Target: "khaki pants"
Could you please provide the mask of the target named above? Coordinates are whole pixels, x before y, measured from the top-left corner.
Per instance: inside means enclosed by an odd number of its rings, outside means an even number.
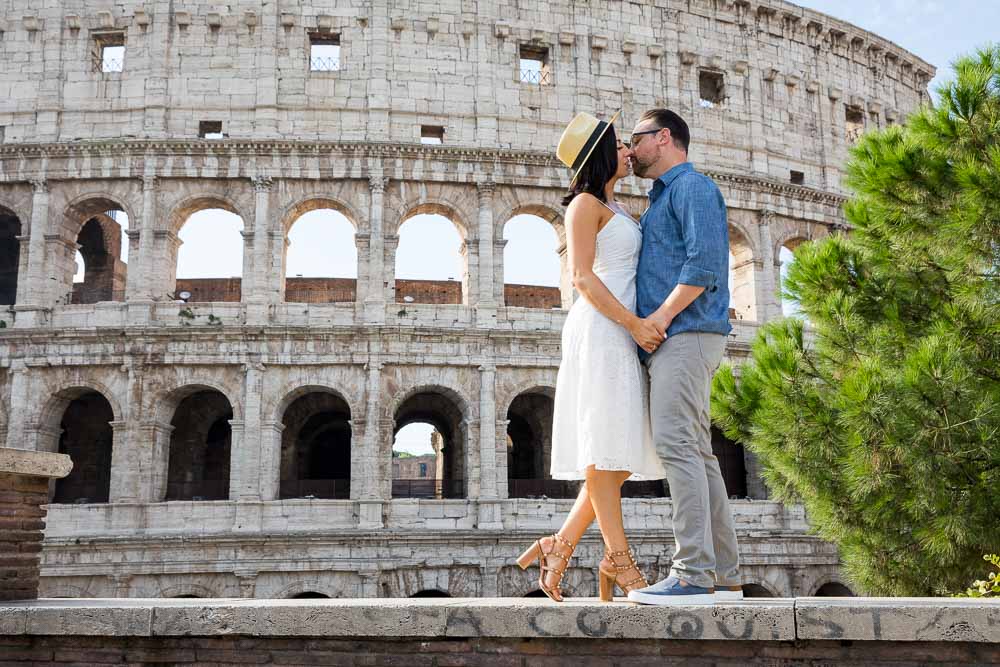
[[[658,452],[665,465],[673,507],[673,525],[676,547],[670,573],[686,583],[703,587],[740,585],[738,546],[726,489],[717,458],[712,454],[709,406],[711,381],[722,360],[726,342],[724,334],[689,332],[669,337],[645,363],[650,379],[650,409],[653,439]]]

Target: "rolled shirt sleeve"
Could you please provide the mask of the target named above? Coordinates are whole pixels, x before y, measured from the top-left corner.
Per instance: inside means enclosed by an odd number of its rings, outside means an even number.
[[[676,188],[672,193],[671,204],[680,223],[687,258],[681,268],[678,280],[679,284],[704,287],[706,291],[715,292],[718,287],[720,271],[728,270],[728,244],[725,206],[717,187],[708,179],[698,174],[693,174],[682,180],[683,187]],[[724,237],[720,243],[720,229]]]

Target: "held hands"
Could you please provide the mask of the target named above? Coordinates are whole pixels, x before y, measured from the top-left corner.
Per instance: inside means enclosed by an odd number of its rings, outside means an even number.
[[[658,310],[645,319],[636,318],[629,328],[629,332],[637,344],[645,351],[651,354],[667,339],[666,332],[672,321],[673,317],[662,310]]]

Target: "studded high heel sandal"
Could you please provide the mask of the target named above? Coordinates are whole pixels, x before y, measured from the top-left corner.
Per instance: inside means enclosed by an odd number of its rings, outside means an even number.
[[[626,595],[632,590],[648,587],[648,583],[639,570],[631,549],[622,551],[606,551],[605,558],[599,563],[599,596],[602,601],[609,602],[613,600],[613,595],[616,583]],[[621,582],[625,574],[634,570],[637,576],[633,577],[625,583]],[[621,565],[616,561],[616,557],[627,557],[629,563]]]
[[[526,570],[534,561],[538,560],[540,569],[539,580],[539,588],[551,599],[556,602],[562,602],[561,581],[574,551],[575,545],[569,542],[558,534],[551,535],[553,541],[549,551],[545,551],[542,546],[541,540],[536,540],[516,561],[521,568]],[[551,588],[546,585],[546,576],[550,571],[558,576],[556,584]],[[550,556],[556,557],[562,561],[562,568],[549,566],[546,559]],[[558,543],[569,550],[568,555],[561,553],[555,549]]]

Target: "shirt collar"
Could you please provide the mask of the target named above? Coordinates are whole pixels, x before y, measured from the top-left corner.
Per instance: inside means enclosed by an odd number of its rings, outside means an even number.
[[[677,177],[694,169],[693,165],[689,162],[683,162],[673,167],[663,174],[654,182],[649,194],[650,199],[655,200]]]

